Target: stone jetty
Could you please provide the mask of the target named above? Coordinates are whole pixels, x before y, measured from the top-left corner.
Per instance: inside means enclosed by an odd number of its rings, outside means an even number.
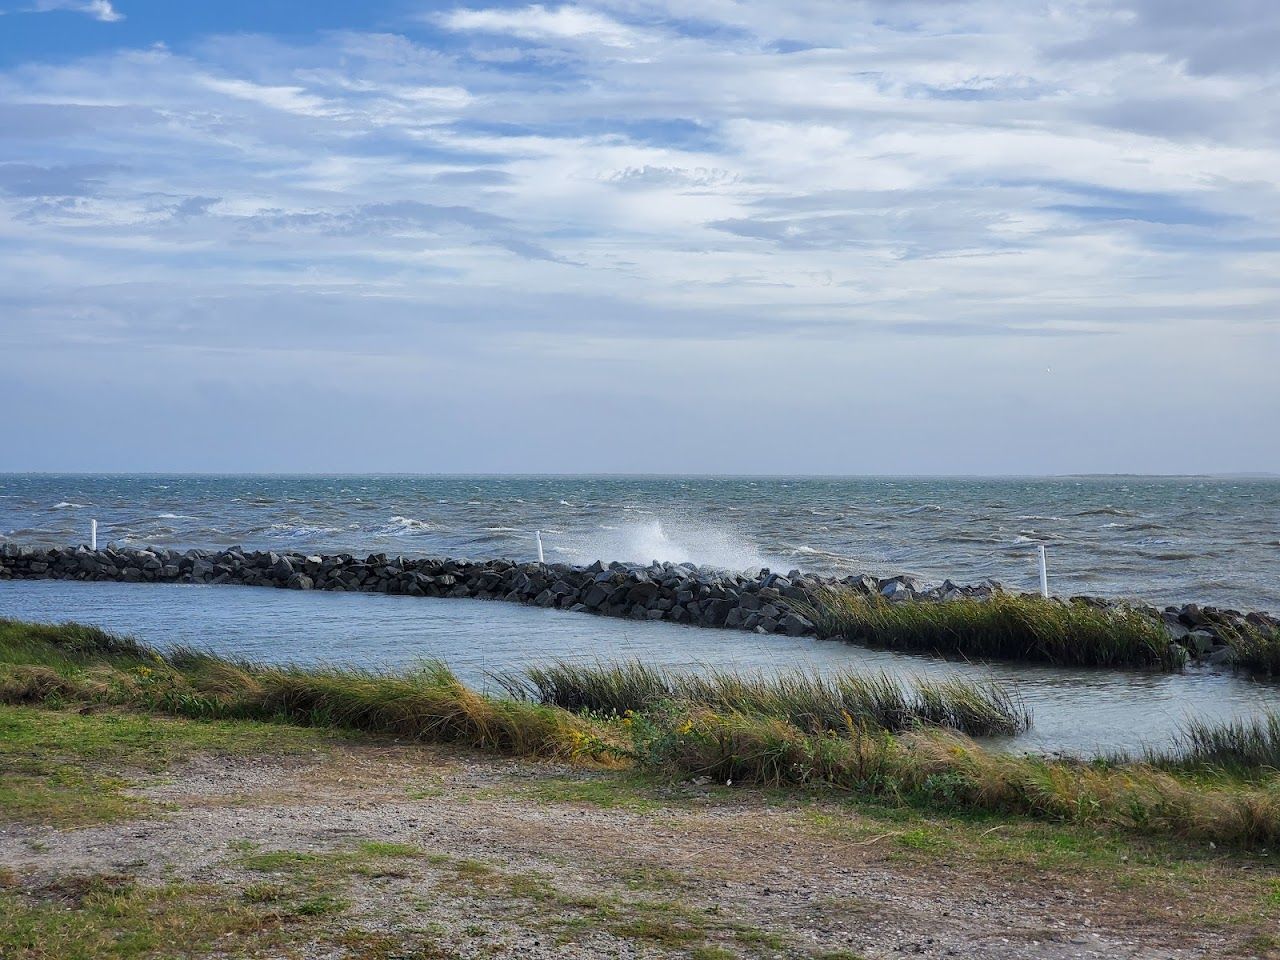
[[[927,589],[910,575],[880,578],[865,575],[830,578],[793,570],[784,575],[763,569],[755,573],[735,573],[682,563],[622,564],[597,562],[587,566],[494,559],[410,558],[377,554],[362,557],[226,549],[220,550],[141,548],[35,547],[0,543],[0,580],[48,579],[142,583],[232,584],[292,589],[382,593],[424,597],[502,600],[607,616],[795,636],[817,635],[814,623],[804,615],[804,606],[829,588],[846,587],[895,602],[945,602],[962,598],[986,598],[1005,589],[994,580],[966,587],[949,581]],[[1192,658],[1223,661],[1230,651],[1226,638],[1247,624],[1272,630],[1280,626],[1280,620],[1263,613],[1249,613],[1192,604],[1161,609],[1127,603],[1163,623],[1172,641],[1186,647]],[[1123,601],[1083,597],[1073,598],[1100,607],[1119,606]]]

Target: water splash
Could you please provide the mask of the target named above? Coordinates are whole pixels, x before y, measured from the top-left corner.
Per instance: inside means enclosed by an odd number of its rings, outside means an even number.
[[[653,561],[680,563],[686,562],[730,570],[754,570],[771,566],[769,559],[742,535],[731,529],[679,520],[654,520],[612,526],[602,524],[596,532],[571,535],[563,542],[547,544],[555,558],[580,563],[617,560],[634,563],[647,563]]]

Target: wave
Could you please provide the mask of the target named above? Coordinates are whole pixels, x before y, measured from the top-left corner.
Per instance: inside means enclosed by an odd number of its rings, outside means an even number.
[[[156,519],[175,519],[194,520],[199,518],[191,516],[172,513],[161,513],[156,516]]]
[[[387,523],[373,532],[379,536],[394,536],[403,534],[436,531],[443,529],[438,525],[429,521],[398,515],[393,515]]]
[[[86,507],[85,504],[68,501],[61,501],[54,504],[52,509],[81,509]]]
[[[821,567],[844,570],[867,565],[862,561],[839,553],[802,544],[784,551],[787,555],[798,559],[802,558],[806,564],[815,563]],[[804,569],[810,569],[807,565]]]
[[[343,532],[341,528],[301,524],[279,523],[273,523],[267,529],[267,535],[274,538],[293,537],[312,537]]]
[[[1073,516],[1081,517],[1086,516],[1131,516],[1132,512],[1108,506],[1106,507],[1097,508],[1076,512]]]
[[[664,562],[689,563],[716,568],[741,571],[770,566],[770,562],[757,547],[730,529],[676,519],[623,523],[610,530],[603,526],[592,533],[564,534],[562,539],[551,539],[547,534],[555,532],[544,530],[544,543],[549,553],[580,563],[617,560],[634,563]]]

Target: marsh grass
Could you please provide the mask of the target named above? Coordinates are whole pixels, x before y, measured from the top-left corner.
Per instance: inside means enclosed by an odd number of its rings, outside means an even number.
[[[1012,735],[1030,728],[1031,714],[1007,686],[995,683],[976,683],[953,677],[940,680],[917,678],[904,683],[884,673],[861,674],[849,672],[827,675],[799,671],[779,676],[712,671],[704,673],[672,672],[637,662],[588,665],[560,662],[493,675],[495,680],[515,699],[560,707],[569,711],[621,715],[648,711],[665,702],[782,719],[810,733],[847,729],[852,723],[901,732],[924,725],[952,728],[973,736]]]
[[[1227,640],[1233,651],[1235,667],[1252,672],[1280,677],[1280,629],[1274,628],[1266,629],[1250,624],[1229,633]]]
[[[1271,712],[1259,717],[1217,723],[1195,719],[1190,720],[1184,724],[1171,749],[1147,752],[1145,759],[1153,765],[1166,769],[1218,772],[1253,779],[1271,777],[1280,771],[1280,712]]]
[[[929,725],[896,733],[844,711],[841,726],[815,721],[812,687],[783,693],[772,687],[710,679],[686,697],[660,699],[653,707],[623,717],[571,712],[554,705],[486,696],[469,689],[442,666],[431,665],[414,674],[388,675],[360,671],[267,668],[184,651],[165,657],[140,648],[123,653],[66,653],[54,631],[13,637],[22,630],[9,623],[0,646],[0,696],[12,702],[48,705],[103,703],[207,719],[254,719],[391,734],[403,738],[459,743],[513,754],[572,758],[724,783],[832,789],[897,805],[917,805],[942,811],[995,813],[1230,844],[1264,846],[1280,842],[1280,783],[1256,764],[1269,763],[1277,742],[1275,728],[1201,737],[1201,760],[1229,755],[1256,776],[1206,778],[1189,759],[1182,767],[1142,759],[1088,762],[987,751],[960,733]],[[20,662],[28,649],[36,663]],[[622,685],[611,674],[606,685]]]
[[[845,589],[828,589],[800,609],[813,622],[821,636],[890,649],[931,652],[952,657],[1033,661],[1068,666],[1124,666],[1178,670],[1185,664],[1185,650],[1171,642],[1160,624],[1136,611],[1096,608],[1083,603],[1001,593],[986,599],[968,598],[939,602],[895,602]]]
[[[405,739],[460,744],[516,755],[563,757],[603,752],[606,746],[593,737],[591,724],[565,711],[514,700],[489,698],[470,689],[442,664],[429,663],[410,673],[394,674],[346,668],[279,668],[223,659],[203,652],[180,648],[164,657],[132,640],[113,645],[108,635],[99,638],[80,626],[45,627],[0,621],[0,701],[12,704],[33,703],[94,702],[134,706],[202,720],[264,720],[386,734]]]
[[[893,735],[883,731],[853,728],[844,735],[810,735],[781,720],[705,711],[688,715],[680,725],[652,732],[647,761],[723,782],[794,786],[825,786],[868,797],[948,811],[983,811],[1231,844],[1265,846],[1280,840],[1280,793],[1272,782],[1250,786],[1234,782],[1212,785],[1140,762],[1115,764],[1001,754],[985,750],[961,735],[936,729]]]

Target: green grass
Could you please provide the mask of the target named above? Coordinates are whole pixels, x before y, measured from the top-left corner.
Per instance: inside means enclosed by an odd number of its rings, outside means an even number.
[[[816,722],[808,711],[795,712],[796,696],[776,707],[749,699],[776,695],[771,687],[732,687],[728,677],[709,681],[707,700],[727,696],[728,703],[709,706],[692,699],[663,700],[652,709],[622,717],[572,713],[556,706],[485,696],[466,687],[441,665],[402,675],[348,671],[269,668],[184,651],[164,658],[135,646],[116,652],[85,651],[79,628],[69,629],[70,646],[61,647],[56,630],[41,628],[26,634],[10,623],[0,641],[0,696],[20,703],[114,705],[183,716],[248,719],[393,734],[401,738],[468,745],[515,755],[559,757],[732,784],[763,784],[789,789],[815,787],[941,810],[987,812],[1227,844],[1266,846],[1280,841],[1280,788],[1268,770],[1206,778],[1199,771],[1142,761],[1088,762],[1012,755],[986,750],[960,734],[931,726],[896,734],[848,716],[842,727]],[[42,763],[50,758],[41,745],[28,747]],[[110,640],[91,638],[97,649],[112,651]],[[1243,766],[1261,761],[1256,751],[1238,760]]]
[[[637,785],[621,775],[605,779],[597,778],[582,779],[554,778],[542,779],[521,793],[545,803],[563,803],[593,806],[602,809],[622,809],[644,813],[654,812],[663,809],[664,805],[659,799],[644,794],[638,790]]]
[[[974,736],[1009,735],[1028,729],[1032,716],[1006,686],[994,683],[976,683],[952,677],[942,680],[913,679],[905,684],[884,673],[860,674],[848,672],[831,675],[797,672],[774,677],[723,672],[681,673],[635,663],[583,665],[562,662],[494,675],[496,680],[513,698],[579,711],[621,715],[649,711],[666,702],[784,719],[814,734],[859,725],[901,731],[924,725],[951,728]]]
[[[182,956],[215,956],[232,938],[243,955],[264,955],[281,942],[281,920],[273,910],[228,897],[216,887],[190,884],[137,885],[127,878],[108,875],[68,876],[33,889],[0,889],[0,955],[7,960],[138,960],[174,957],[174,945],[181,945]]]
[[[322,748],[336,738],[332,732],[250,722],[206,722],[104,710],[87,713],[25,710],[0,704],[0,820],[70,826],[129,818],[151,809],[148,803],[125,793],[133,773],[153,773],[174,762],[199,753],[235,754],[304,752]]]
[[[846,589],[830,589],[801,611],[814,622],[821,636],[890,649],[930,652],[952,657],[1044,662],[1068,666],[1152,667],[1171,671],[1182,667],[1187,657],[1184,649],[1172,643],[1160,623],[1134,610],[1103,610],[1086,604],[1002,593],[986,599],[960,599],[942,602],[895,602]]]

